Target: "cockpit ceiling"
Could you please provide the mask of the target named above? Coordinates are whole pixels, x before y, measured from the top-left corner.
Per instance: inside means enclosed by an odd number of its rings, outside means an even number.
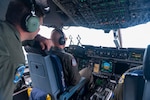
[[[46,25],[53,26],[60,26],[58,27],[65,26],[81,26],[85,27],[98,29],[109,30],[121,28],[125,28],[145,23],[150,21],[150,0],[49,0],[50,8],[50,12],[46,17],[44,22]]]

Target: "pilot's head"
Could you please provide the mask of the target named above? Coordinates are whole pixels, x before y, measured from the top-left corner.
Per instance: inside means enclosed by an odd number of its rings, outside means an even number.
[[[43,24],[43,19],[44,13],[40,6],[41,5],[36,4],[35,0],[11,0],[11,1],[8,7],[6,15],[6,21],[7,21],[15,26],[19,32],[20,34],[21,32],[21,37],[24,33],[26,34],[24,38],[28,39],[32,39],[36,36],[40,29],[39,25]],[[27,34],[27,33],[31,33],[32,34]]]
[[[54,46],[62,48],[64,48],[66,43],[66,37],[64,33],[61,29],[55,28],[56,29],[52,30],[51,34],[51,38],[54,45]]]

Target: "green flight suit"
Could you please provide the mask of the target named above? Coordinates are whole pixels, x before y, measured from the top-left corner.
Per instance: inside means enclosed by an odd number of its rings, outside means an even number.
[[[19,66],[21,64],[25,64],[25,59],[24,54],[22,48],[22,41],[21,43],[19,34],[15,28],[10,24],[4,21],[0,21],[0,100],[12,100],[13,98],[13,96],[12,95],[15,87],[15,83],[13,83],[14,78],[16,70]]]

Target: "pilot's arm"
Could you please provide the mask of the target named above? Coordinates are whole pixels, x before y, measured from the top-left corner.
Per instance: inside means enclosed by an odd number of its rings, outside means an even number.
[[[50,39],[48,39],[38,34],[35,38],[34,40],[30,40],[24,41],[22,43],[23,46],[30,45],[28,46],[34,47],[35,46],[38,41],[39,43],[41,47],[39,47],[43,50],[45,50],[49,51],[52,45],[53,45]]]
[[[72,56],[71,55],[69,59],[71,60],[69,61],[68,62],[69,67],[68,65],[69,73],[70,77],[69,75],[70,78],[70,83],[73,85],[79,84],[77,83],[80,81],[81,77],[78,70],[78,66],[76,61],[74,57]]]

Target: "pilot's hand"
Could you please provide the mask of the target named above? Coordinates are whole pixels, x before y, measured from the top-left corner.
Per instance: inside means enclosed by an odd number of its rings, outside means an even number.
[[[42,50],[48,50],[49,51],[53,44],[51,40],[52,39],[48,39],[40,35],[37,35],[35,38],[36,41],[39,41],[41,46]]]
[[[42,50],[48,50],[49,51],[51,47],[51,43],[50,39],[46,39],[42,41],[40,41],[40,44],[42,48]]]

